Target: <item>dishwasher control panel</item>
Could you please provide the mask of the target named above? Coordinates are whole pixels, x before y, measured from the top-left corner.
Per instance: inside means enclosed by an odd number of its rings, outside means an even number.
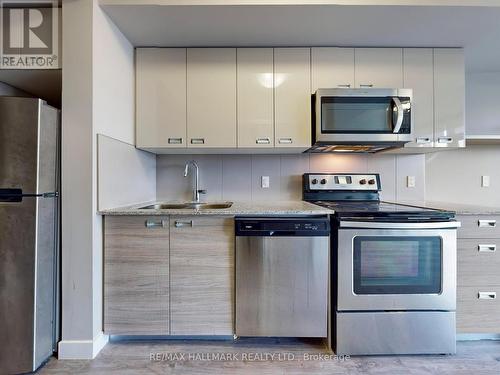
[[[303,218],[295,217],[291,218],[289,217],[238,217],[235,219],[236,231],[236,236],[327,236],[330,232],[330,221],[327,215],[322,217],[307,217]]]

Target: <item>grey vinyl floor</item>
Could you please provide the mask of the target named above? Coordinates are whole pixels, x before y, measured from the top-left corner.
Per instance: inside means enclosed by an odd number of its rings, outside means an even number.
[[[457,342],[457,355],[395,356],[381,356],[338,358],[321,358],[317,356],[329,354],[322,342],[309,340],[285,339],[240,339],[236,341],[187,341],[183,340],[157,341],[114,341],[109,343],[94,360],[58,360],[53,358],[37,373],[42,374],[194,374],[254,374],[258,375],[277,374],[375,374],[385,375],[402,374],[406,375],[429,374],[446,374],[469,375],[500,374],[500,341],[479,341]]]

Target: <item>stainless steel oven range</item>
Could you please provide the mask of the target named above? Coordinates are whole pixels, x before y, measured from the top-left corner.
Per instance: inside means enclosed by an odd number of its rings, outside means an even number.
[[[331,289],[332,293],[331,334],[332,347],[337,354],[363,355],[380,354],[450,354],[456,351],[455,311],[456,307],[456,231],[460,224],[454,220],[454,212],[383,202],[379,201],[380,179],[379,174],[304,174],[303,179],[304,200],[336,210],[332,220],[332,262]]]

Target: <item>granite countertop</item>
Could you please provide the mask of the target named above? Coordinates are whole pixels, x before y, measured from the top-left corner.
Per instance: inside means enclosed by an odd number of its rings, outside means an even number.
[[[232,216],[237,215],[310,215],[333,214],[334,211],[309,203],[301,201],[273,201],[251,202],[234,202],[230,208],[220,209],[202,209],[198,210],[194,209],[139,209],[142,207],[160,202],[152,201],[154,202],[145,202],[128,206],[102,210],[97,213],[103,215],[142,215],[146,216],[163,215],[228,215]],[[178,202],[162,202],[160,203],[180,203]],[[211,203],[222,203],[220,202],[208,202]]]
[[[426,201],[407,201],[403,202],[398,202],[398,203],[427,208],[445,210],[454,212],[458,215],[480,215],[484,214],[489,215],[500,215],[500,207],[490,207],[468,204],[446,202]]]

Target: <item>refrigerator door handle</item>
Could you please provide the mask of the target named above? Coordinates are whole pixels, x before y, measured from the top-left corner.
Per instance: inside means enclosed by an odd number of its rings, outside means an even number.
[[[30,193],[23,194],[22,189],[14,188],[0,188],[0,202],[10,202],[8,203],[22,202],[23,198],[33,197],[50,198],[58,197],[59,196],[58,192],[49,192],[38,194],[28,194]]]

